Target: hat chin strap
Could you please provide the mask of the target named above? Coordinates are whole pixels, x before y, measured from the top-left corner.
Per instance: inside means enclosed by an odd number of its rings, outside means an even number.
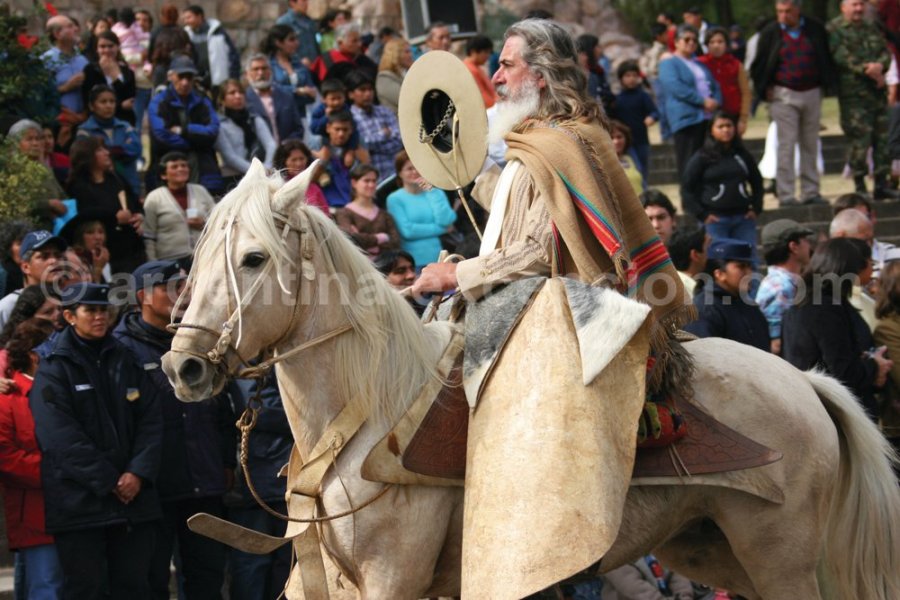
[[[453,184],[456,192],[479,239],[479,241],[483,241],[483,235],[475,219],[468,202],[462,189],[464,187],[459,182],[460,177],[458,171],[461,158],[457,150],[460,146],[459,141],[459,113],[454,110],[452,120],[452,134],[451,157],[453,164],[458,170],[455,174],[446,166],[432,143],[427,143],[426,145],[435,157],[438,164],[440,164]],[[435,129],[435,133],[443,128],[444,123],[443,119],[440,125]],[[431,135],[433,140],[434,134]],[[450,107],[453,107],[452,102]]]

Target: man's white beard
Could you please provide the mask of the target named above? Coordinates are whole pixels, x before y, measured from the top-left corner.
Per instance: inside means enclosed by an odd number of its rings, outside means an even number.
[[[271,77],[267,79],[254,81],[250,81],[250,86],[255,90],[267,90],[271,88],[273,81]]]
[[[516,126],[526,119],[535,115],[540,107],[540,91],[537,86],[524,85],[518,94],[511,96],[507,96],[507,100],[499,100],[496,105],[497,109],[489,124],[488,140],[490,144],[497,144],[502,142],[507,134]],[[498,92],[502,95],[506,95],[505,86],[498,86]]]

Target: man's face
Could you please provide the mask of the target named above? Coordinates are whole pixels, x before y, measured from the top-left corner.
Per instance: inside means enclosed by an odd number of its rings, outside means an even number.
[[[174,307],[178,297],[184,289],[186,280],[180,280],[153,285],[150,289],[142,291],[142,300],[143,310],[152,313],[156,321],[171,321]],[[180,319],[187,307],[186,301],[180,308],[179,314],[174,315]]]
[[[349,140],[353,130],[351,123],[342,121],[328,123],[326,126],[326,132],[328,135],[330,144],[334,146],[343,146],[347,144]]]
[[[788,27],[793,28],[800,24],[800,8],[792,3],[790,2],[777,2],[775,7],[776,11],[776,18],[779,23]]]
[[[708,258],[707,250],[712,240],[711,236],[707,234],[704,239],[704,242],[701,250],[691,250],[691,266],[694,272],[699,273],[704,272],[706,269]]]
[[[32,285],[47,281],[55,280],[59,276],[59,272],[54,268],[60,260],[63,254],[60,248],[53,244],[47,243],[39,249],[32,252],[30,259],[21,263],[21,269],[26,279],[28,285]]]
[[[426,41],[426,46],[431,50],[440,50],[449,51],[452,43],[452,39],[449,29],[446,27],[438,27],[433,29]]]
[[[194,13],[189,10],[185,10],[182,14],[182,20],[185,25],[196,31],[200,28],[203,22],[203,17]]]
[[[701,28],[703,20],[701,15],[690,13],[685,12],[683,15],[683,19],[684,23],[690,25],[695,28],[699,30]]]
[[[52,272],[57,275],[51,279],[58,281],[61,287],[65,287],[72,284],[81,282],[88,283],[92,281],[92,274],[90,269],[74,250],[70,248],[64,254],[64,262],[60,266],[63,268],[55,268]]]
[[[491,54],[491,50],[482,50],[471,54],[472,60],[476,65],[481,66],[485,64],[489,59]]]
[[[255,90],[271,88],[272,76],[271,68],[267,60],[259,59],[251,62],[247,70],[247,78],[251,85]]]
[[[804,267],[809,264],[812,254],[812,243],[808,237],[803,237],[794,242],[792,242],[789,247],[791,252],[796,258],[800,265]]]
[[[189,73],[180,74],[170,71],[168,77],[176,93],[180,96],[188,96],[193,89],[193,74]]]
[[[663,208],[658,206],[646,206],[645,212],[649,219],[654,230],[664,244],[668,243],[674,231],[675,222],[671,215]]]
[[[859,239],[867,243],[870,247],[873,246],[874,240],[874,227],[871,222],[868,222],[860,225],[855,235],[848,235],[847,237]]]
[[[71,44],[77,42],[78,33],[78,29],[74,22],[71,19],[65,18],[65,22],[61,26],[56,35],[56,41],[65,44]]]
[[[350,31],[340,40],[338,42],[338,49],[343,53],[350,56],[356,56],[360,53],[362,45],[359,32],[355,31]]]
[[[492,78],[493,85],[496,89],[501,102],[520,97],[525,86],[536,86],[540,89],[545,87],[544,79],[533,73],[521,56],[521,52],[524,46],[524,40],[518,36],[513,36],[507,39],[501,52],[499,62],[499,68]]]
[[[301,14],[306,14],[308,10],[308,0],[289,0],[288,4],[291,9],[295,12]]]
[[[861,22],[864,16],[865,8],[865,4],[864,0],[842,0],[840,7],[844,19],[852,23],[857,23]]]
[[[370,84],[364,84],[349,92],[351,100],[358,108],[368,109],[373,105],[374,99],[374,87]]]

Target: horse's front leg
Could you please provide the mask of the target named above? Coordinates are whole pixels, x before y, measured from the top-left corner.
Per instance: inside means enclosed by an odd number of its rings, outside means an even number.
[[[394,486],[381,498],[358,512],[351,518],[338,519],[329,525],[326,545],[334,554],[335,559],[353,572],[359,599],[376,600],[386,599],[415,600],[425,597],[434,589],[439,564],[447,543],[459,539],[459,535],[451,535],[450,524],[459,522],[454,517],[462,500],[461,489],[420,486]],[[458,594],[458,579],[455,586],[440,585],[440,593],[453,586]],[[377,491],[379,487],[370,484],[362,487]],[[366,495],[355,493],[353,499]]]

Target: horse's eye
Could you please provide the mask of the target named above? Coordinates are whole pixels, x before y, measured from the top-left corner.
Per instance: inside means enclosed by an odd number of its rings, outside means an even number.
[[[262,253],[257,252],[253,252],[248,254],[244,257],[242,262],[242,266],[248,268],[256,268],[263,264],[266,260],[266,256]]]

